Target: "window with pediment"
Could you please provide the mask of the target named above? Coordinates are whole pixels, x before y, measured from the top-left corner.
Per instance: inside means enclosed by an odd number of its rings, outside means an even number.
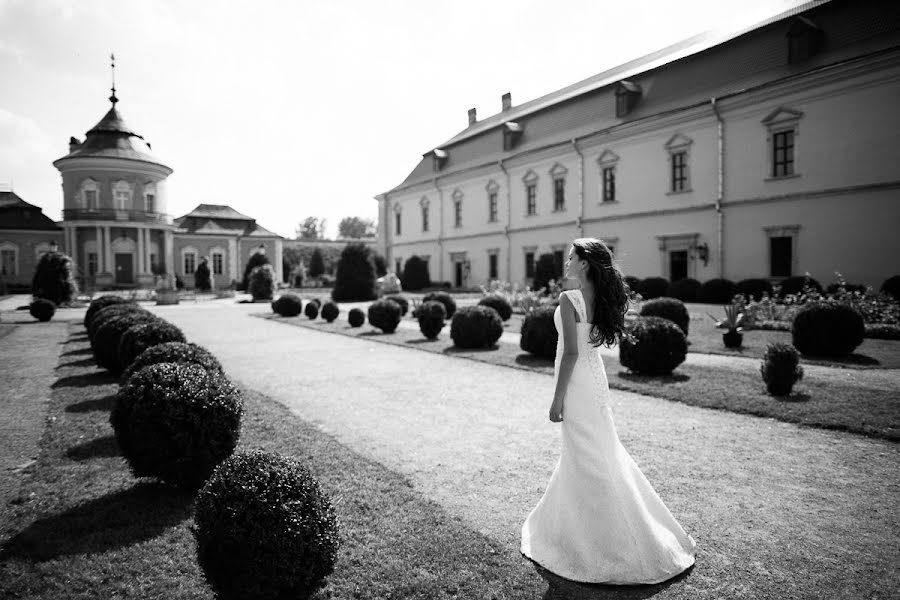
[[[618,155],[609,150],[606,150],[598,157],[597,162],[601,178],[601,187],[600,194],[601,202],[616,202],[616,170],[619,159]]]
[[[562,164],[556,163],[550,171],[551,178],[553,182],[553,212],[560,212],[565,210],[565,189],[567,170]]]
[[[798,176],[796,161],[797,139],[799,135],[799,123],[804,113],[789,108],[779,107],[771,112],[761,123],[766,127],[767,135],[766,147],[767,151],[767,178],[772,179],[780,179]]]
[[[427,197],[423,197],[420,201],[420,205],[422,218],[422,231],[426,233],[429,229],[429,207],[430,203]]]
[[[498,221],[498,198],[499,186],[495,181],[491,180],[486,186],[488,202],[488,222],[494,222]]]
[[[457,188],[452,194],[454,209],[454,226],[458,228],[462,227],[462,212],[463,192]]]
[[[394,231],[395,235],[399,237],[402,233],[402,208],[399,203],[394,205],[395,219],[395,227]]]
[[[669,194],[688,192],[691,191],[690,170],[689,166],[690,150],[693,140],[679,133],[672,136],[665,145],[668,156],[669,170]]]
[[[537,204],[537,194],[538,176],[533,170],[529,170],[523,178],[523,181],[525,185],[526,209],[526,216],[533,216],[537,214],[536,208]]]
[[[78,195],[80,207],[90,210],[97,210],[99,207],[99,184],[96,180],[89,178],[82,181]]]
[[[145,211],[149,213],[153,213],[157,212],[156,208],[156,186],[152,182],[144,185],[143,191],[144,199]]]

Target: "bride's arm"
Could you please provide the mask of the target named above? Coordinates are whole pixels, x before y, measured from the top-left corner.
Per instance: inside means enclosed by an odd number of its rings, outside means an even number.
[[[565,397],[565,393],[572,375],[578,356],[576,317],[575,309],[567,294],[563,293],[560,297],[560,314],[562,325],[563,348],[553,401],[550,410],[550,420],[554,422],[562,421]]]

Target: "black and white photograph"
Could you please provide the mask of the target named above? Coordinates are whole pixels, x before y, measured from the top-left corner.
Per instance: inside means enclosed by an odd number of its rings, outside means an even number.
[[[876,0],[559,0],[395,0],[0,0],[0,597],[25,599],[342,600],[889,600],[900,596],[900,5]]]

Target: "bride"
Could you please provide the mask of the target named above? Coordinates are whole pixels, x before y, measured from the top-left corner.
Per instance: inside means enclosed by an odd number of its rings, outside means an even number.
[[[684,571],[694,563],[695,541],[681,528],[620,442],[611,413],[609,387],[598,349],[599,344],[613,345],[623,334],[627,300],[626,287],[607,247],[598,239],[585,238],[574,240],[565,265],[565,277],[579,281],[581,288],[563,292],[553,320],[560,333],[555,363],[556,389],[549,416],[552,422],[561,422],[562,440],[561,455],[544,494],[523,525],[521,553],[557,576],[577,582],[616,584],[649,584],[662,582]]]

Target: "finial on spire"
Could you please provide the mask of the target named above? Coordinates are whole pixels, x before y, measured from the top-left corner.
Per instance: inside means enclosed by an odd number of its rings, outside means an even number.
[[[114,53],[110,55],[111,60],[112,82],[112,94],[109,99],[114,107],[118,100],[116,96],[115,81],[115,58]]]

